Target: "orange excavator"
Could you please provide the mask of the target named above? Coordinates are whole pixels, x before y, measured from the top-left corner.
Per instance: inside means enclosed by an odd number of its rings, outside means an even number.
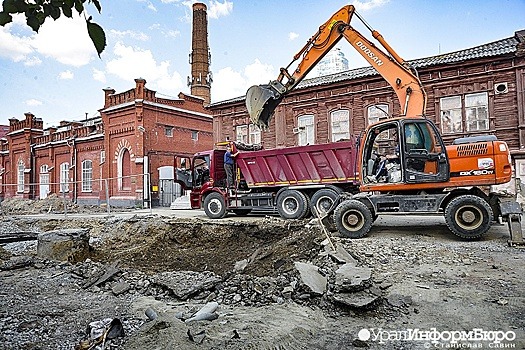
[[[490,185],[507,183],[511,180],[512,170],[508,145],[493,135],[461,138],[446,147],[435,124],[425,116],[426,94],[416,72],[390,47],[381,34],[371,28],[357,13],[351,4],[337,11],[308,41],[286,68],[281,68],[278,78],[268,84],[250,87],[246,95],[246,106],[252,122],[264,129],[269,127],[276,108],[282,101],[341,39],[345,38],[356,51],[368,61],[396,92],[401,108],[401,115],[383,120],[368,126],[361,137],[357,159],[348,159],[349,162],[357,162],[358,176],[360,185],[358,194],[342,193],[322,215],[330,218],[343,236],[359,239],[367,234],[379,214],[443,214],[447,225],[454,234],[465,239],[477,239],[488,231],[493,221],[501,217],[508,218],[521,212],[516,203],[502,204],[499,197],[489,192]],[[350,23],[355,14],[384,49],[378,47],[352,27]],[[289,69],[295,61],[299,61],[292,74]]]

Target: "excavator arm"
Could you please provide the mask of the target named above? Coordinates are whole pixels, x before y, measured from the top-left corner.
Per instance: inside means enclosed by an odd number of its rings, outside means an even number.
[[[268,128],[275,110],[284,97],[298,85],[303,79],[330,50],[344,37],[356,51],[368,61],[394,89],[403,108],[402,112],[404,116],[411,117],[424,116],[426,107],[426,95],[419,79],[409,66],[386,42],[380,33],[374,30],[361,18],[352,5],[347,5],[334,14],[327,22],[320,26],[318,31],[310,38],[306,44],[293,58],[292,62],[285,68],[281,68],[278,78],[265,85],[252,86],[248,90],[246,96],[246,106],[252,122],[264,129]],[[380,49],[352,27],[350,22],[354,14],[358,17],[371,32],[373,37],[379,42],[386,52]],[[288,72],[290,68],[297,60],[300,60],[293,73]]]

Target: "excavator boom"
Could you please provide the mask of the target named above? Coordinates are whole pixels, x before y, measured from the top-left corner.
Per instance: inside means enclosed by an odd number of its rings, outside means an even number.
[[[268,128],[275,110],[285,96],[298,85],[315,66],[343,37],[381,74],[394,89],[403,108],[402,112],[404,116],[413,117],[424,115],[426,100],[426,95],[418,78],[410,69],[407,64],[390,46],[379,33],[371,28],[357,13],[353,5],[347,5],[334,14],[329,20],[319,27],[318,31],[309,39],[305,45],[294,57],[291,63],[285,68],[281,68],[278,78],[265,85],[252,86],[248,90],[246,96],[246,106],[252,122],[264,129]],[[376,46],[352,27],[350,22],[354,14],[360,19],[371,32],[373,37],[386,49],[386,53]],[[293,73],[288,72],[291,65],[300,59]]]

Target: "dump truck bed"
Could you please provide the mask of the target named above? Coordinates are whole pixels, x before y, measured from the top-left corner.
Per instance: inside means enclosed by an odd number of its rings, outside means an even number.
[[[266,150],[240,152],[236,159],[237,164],[241,171],[248,186],[252,187],[284,186],[295,185],[338,184],[357,183],[356,172],[356,141],[342,141],[340,142]]]

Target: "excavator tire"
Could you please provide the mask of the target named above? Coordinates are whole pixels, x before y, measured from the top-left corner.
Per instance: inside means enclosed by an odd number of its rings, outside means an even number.
[[[214,192],[206,196],[203,204],[205,213],[209,218],[214,219],[219,219],[223,218],[226,214],[226,206],[224,198],[220,193]]]
[[[344,237],[351,238],[361,238],[367,235],[372,226],[373,220],[371,210],[364,204],[357,200],[347,200],[340,203],[334,211],[334,221],[338,230]]]
[[[445,208],[445,220],[447,225],[451,232],[460,237],[467,240],[471,240],[478,239],[490,229],[493,216],[492,210],[489,204],[481,197],[473,195],[461,195],[451,200]]]
[[[280,193],[277,199],[277,210],[279,214],[282,218],[289,219],[300,219],[306,216],[308,212],[308,200],[306,196],[301,192],[296,190],[291,190],[287,189]]]

